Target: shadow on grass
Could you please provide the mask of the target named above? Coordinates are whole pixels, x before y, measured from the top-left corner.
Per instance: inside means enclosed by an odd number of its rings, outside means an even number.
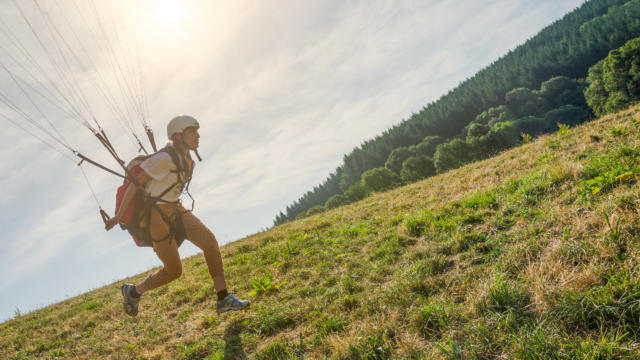
[[[241,336],[242,331],[245,329],[245,325],[242,324],[243,319],[236,319],[226,328],[224,336],[225,346],[223,360],[247,359],[246,355],[243,350]]]

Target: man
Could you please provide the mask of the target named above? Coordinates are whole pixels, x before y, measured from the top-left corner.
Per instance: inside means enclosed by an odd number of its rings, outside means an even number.
[[[220,313],[232,310],[246,309],[250,305],[250,301],[239,299],[227,289],[221,254],[215,236],[191,211],[187,211],[180,202],[179,198],[184,188],[190,180],[194,164],[189,151],[196,151],[199,145],[199,124],[195,118],[187,115],[179,115],[171,120],[167,127],[168,138],[178,161],[175,163],[168,151],[161,151],[149,157],[139,165],[141,170],[129,187],[115,216],[107,221],[105,229],[109,230],[120,221],[124,212],[134,199],[136,192],[141,191],[135,183],[142,187],[145,195],[155,200],[155,204],[147,204],[151,206],[147,220],[148,232],[154,250],[164,266],[137,285],[124,283],[121,288],[124,299],[124,309],[127,314],[133,316],[137,315],[140,296],[146,292],[166,284],[180,277],[182,273],[182,263],[177,249],[185,237],[202,250],[217,294],[216,312]]]

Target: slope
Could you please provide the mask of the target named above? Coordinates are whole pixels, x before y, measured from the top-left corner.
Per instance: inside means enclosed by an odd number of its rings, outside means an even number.
[[[251,292],[252,308],[246,312],[215,315],[214,290],[201,254],[185,260],[183,278],[143,297],[139,317],[130,318],[122,313],[119,282],[0,324],[0,353],[10,359],[51,358],[256,359],[335,358],[339,359],[444,358],[640,358],[640,284],[638,273],[640,227],[637,178],[640,171],[640,106],[550,135],[485,160],[312,217],[292,222],[222,247],[229,282],[236,292],[245,297]],[[148,274],[138,274],[127,281],[139,281]]]

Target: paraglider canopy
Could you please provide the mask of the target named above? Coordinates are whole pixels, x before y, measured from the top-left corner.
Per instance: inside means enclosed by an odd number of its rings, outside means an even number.
[[[82,165],[90,164],[123,178],[127,172],[121,157],[123,141],[127,139],[132,149],[147,154],[157,149],[151,126],[134,20],[132,16],[115,16],[121,9],[113,8],[114,2],[78,1],[70,0],[62,6],[58,0],[47,2],[33,0],[29,2],[14,1],[0,11],[0,117],[44,144],[65,158],[78,164],[104,219],[105,215]],[[78,127],[85,127],[107,153],[107,158],[95,151],[94,145],[80,151],[78,144],[88,145],[87,141],[78,140]],[[106,121],[111,126],[119,126],[114,144],[103,126]],[[109,156],[115,163],[115,170],[113,163],[105,163]]]

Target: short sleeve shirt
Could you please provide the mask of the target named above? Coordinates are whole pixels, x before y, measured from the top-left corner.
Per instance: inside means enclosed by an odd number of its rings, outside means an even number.
[[[155,154],[142,162],[140,166],[152,179],[146,184],[146,191],[153,197],[157,197],[168,188],[173,185],[177,184],[159,200],[168,202],[177,202],[183,190],[183,184],[178,182],[178,175],[175,171],[177,169],[169,154],[165,152],[160,152]]]

